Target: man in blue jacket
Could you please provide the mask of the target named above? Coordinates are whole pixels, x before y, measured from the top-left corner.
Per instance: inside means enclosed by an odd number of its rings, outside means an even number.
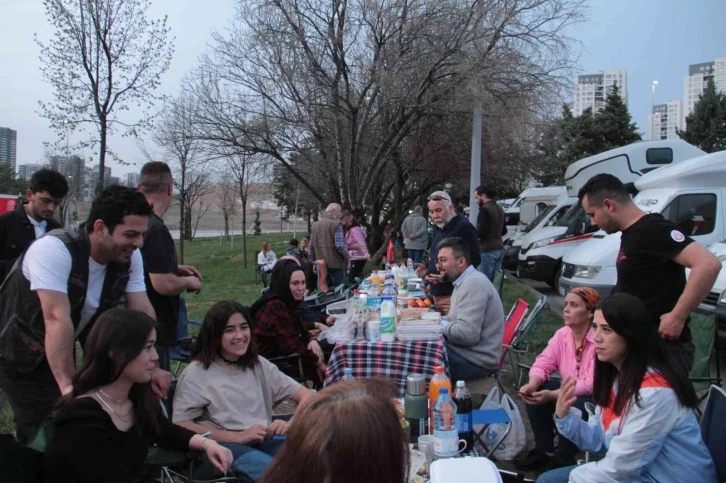
[[[469,245],[471,256],[471,264],[476,267],[481,263],[481,254],[476,230],[469,220],[460,214],[456,214],[450,195],[444,191],[435,191],[427,198],[429,214],[435,225],[430,251],[428,266],[417,264],[417,274],[429,282],[427,289],[433,297],[436,308],[444,315],[448,314],[453,286],[451,282],[444,282],[440,280],[440,275],[436,265],[438,254],[438,243],[445,238],[460,237]]]

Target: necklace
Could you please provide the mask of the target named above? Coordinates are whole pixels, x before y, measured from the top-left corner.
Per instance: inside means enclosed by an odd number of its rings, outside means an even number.
[[[99,388],[98,390],[102,396],[115,403],[120,405],[124,403],[124,401],[115,399],[111,397],[101,389]]]
[[[118,413],[107,403],[105,401],[101,396],[98,391],[94,391],[99,401],[115,415],[120,419],[126,421],[127,421],[131,414],[133,410],[133,406],[130,408],[128,412],[124,415]]]
[[[242,358],[235,360],[237,361],[231,361],[227,359],[224,356],[220,355],[219,356],[222,360],[224,362],[228,365],[233,367],[238,368],[242,366],[242,364],[240,360]]]

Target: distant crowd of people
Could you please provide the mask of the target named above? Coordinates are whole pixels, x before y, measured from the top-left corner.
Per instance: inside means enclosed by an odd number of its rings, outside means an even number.
[[[408,479],[408,455],[396,412],[389,400],[398,393],[390,381],[371,379],[322,388],[326,370],[325,351],[310,330],[329,326],[334,320],[307,307],[304,298],[314,275],[317,287],[335,287],[360,276],[369,255],[367,235],[352,215],[333,202],[313,226],[310,238],[291,243],[279,260],[266,242],[257,259],[267,289],[249,309],[233,300],[218,301],[207,311],[191,351],[191,359],[171,394],[170,360],[185,323],[180,294],[200,292],[204,279],[196,267],[178,264],[173,240],[162,218],[173,202],[172,173],[167,164],[153,161],[142,168],[138,188],[108,187],[94,200],[86,222],[62,229],[52,221],[53,212],[69,189],[64,177],[50,170],[38,170],[31,180],[25,205],[0,217],[0,247],[4,280],[0,289],[0,386],[13,408],[16,444],[0,452],[4,481],[72,481],[81,482],[129,482],[138,477],[151,444],[174,450],[197,450],[204,454],[194,473],[201,479],[229,473],[267,482],[373,481],[403,483]],[[577,287],[565,297],[564,322],[532,366],[527,383],[519,389],[535,434],[536,448],[514,461],[520,468],[544,470],[538,482],[649,481],[716,481],[715,469],[692,412],[698,401],[686,375],[693,364],[694,348],[688,327],[689,316],[709,292],[722,265],[717,258],[658,214],[645,214],[633,203],[621,182],[611,175],[596,175],[578,194],[592,222],[609,233],[622,232],[616,293],[602,299],[593,288]],[[472,380],[489,376],[500,364],[505,319],[501,299],[491,280],[501,266],[504,219],[493,189],[482,185],[474,193],[481,210],[475,224],[456,212],[450,194],[437,190],[426,199],[434,227],[429,246],[428,225],[419,206],[402,222],[403,243],[438,310],[447,316],[443,331],[452,379]],[[316,394],[267,359],[298,353],[305,376],[320,392]],[[573,458],[578,448],[606,454],[599,462],[576,466]],[[273,406],[288,398],[299,404],[294,416],[275,418]],[[75,342],[83,347],[83,362],[76,367]],[[168,398],[173,411],[164,417],[160,398]]]

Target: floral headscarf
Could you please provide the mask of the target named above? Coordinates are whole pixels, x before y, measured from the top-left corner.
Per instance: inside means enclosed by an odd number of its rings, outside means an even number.
[[[589,312],[593,313],[600,299],[599,293],[594,289],[590,287],[578,287],[571,290],[570,292],[578,296],[583,299]]]

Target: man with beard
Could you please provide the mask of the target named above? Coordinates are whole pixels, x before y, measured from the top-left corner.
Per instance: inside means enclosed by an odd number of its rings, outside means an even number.
[[[143,312],[154,318],[155,314],[146,292],[142,257],[139,251],[152,209],[142,194],[131,188],[112,186],[103,191],[93,202],[87,221],[75,228],[54,230],[32,243],[9,274],[0,292],[0,387],[7,395],[14,412],[17,440],[25,445],[31,442],[61,396],[73,394],[72,377],[75,371],[75,339],[83,343],[96,318],[105,311],[119,306]],[[171,384],[170,374],[157,369],[152,376],[152,387],[159,396],[165,396]],[[109,407],[118,407],[116,400],[106,397]]]
[[[614,291],[628,293],[641,299],[648,308],[667,349],[685,371],[689,373],[693,365],[695,349],[688,324],[690,315],[710,292],[721,268],[721,263],[713,254],[682,231],[680,227],[664,218],[660,213],[645,213],[631,199],[623,183],[612,174],[600,174],[593,177],[580,189],[578,196],[592,223],[609,234],[621,232],[620,250],[616,261],[617,281]],[[685,268],[691,268],[691,273],[686,281]]]
[[[448,314],[453,290],[453,285],[449,282],[440,281],[440,274],[436,266],[438,244],[445,238],[456,237],[462,238],[469,246],[470,262],[475,268],[481,263],[481,256],[477,233],[474,227],[467,218],[455,212],[452,200],[449,194],[443,191],[435,191],[427,198],[429,213],[433,222],[436,226],[433,236],[430,250],[428,266],[421,264],[416,264],[416,271],[419,277],[424,277],[429,284],[427,290],[433,298],[436,309],[444,315]]]
[[[442,282],[449,282],[454,286],[448,318],[448,323],[443,332],[446,342],[452,380],[469,380],[487,377],[496,369],[500,361],[504,328],[504,315],[501,299],[489,279],[471,264],[469,244],[461,238],[455,237],[442,240],[438,245],[438,256],[436,262]]]
[[[18,206],[16,210],[3,214],[0,218],[0,284],[10,270],[15,260],[35,239],[39,238],[49,231],[61,227],[60,223],[53,219],[54,213],[69,190],[68,183],[62,174],[51,169],[43,168],[34,173],[30,180],[26,193],[27,203]]]

